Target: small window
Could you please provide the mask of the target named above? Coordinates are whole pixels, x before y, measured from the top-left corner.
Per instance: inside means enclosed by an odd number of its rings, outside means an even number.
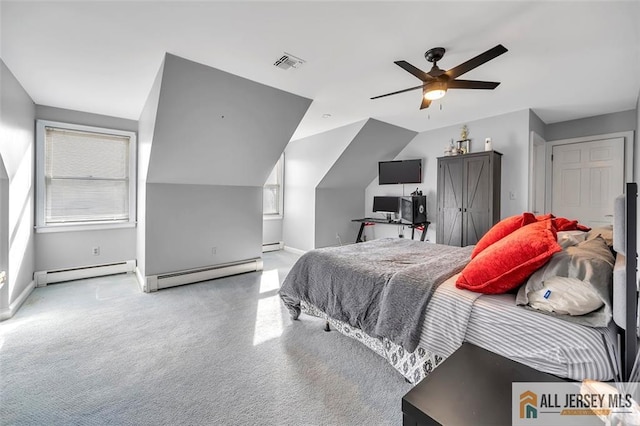
[[[112,227],[135,226],[135,169],[136,138],[133,132],[106,129],[38,120],[37,125],[37,226],[39,232]]]
[[[284,153],[278,161],[268,178],[264,186],[263,193],[263,216],[268,217],[277,218],[282,217],[283,203],[283,193],[282,195],[284,168]]]

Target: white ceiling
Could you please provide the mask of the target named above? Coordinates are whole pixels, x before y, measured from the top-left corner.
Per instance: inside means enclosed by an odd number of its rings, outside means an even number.
[[[319,2],[299,1],[276,2],[158,1],[124,2],[72,1],[0,1],[0,56],[36,103],[138,120],[165,51],[274,87],[313,99],[312,104],[293,137],[297,139],[370,117],[417,131],[422,131],[531,107],[547,123],[633,109],[640,89],[640,1],[612,2],[497,1],[443,2],[422,1],[394,2],[364,1]],[[494,91],[453,90],[426,110],[420,111],[420,90],[371,101],[372,96],[419,85],[420,81],[392,63],[401,58],[428,72],[430,65],[422,55],[431,47],[442,46],[448,50],[439,66],[447,70],[501,43],[510,51],[464,75],[465,79],[499,81],[503,83]],[[308,61],[299,69],[282,70],[272,65],[285,51]]]

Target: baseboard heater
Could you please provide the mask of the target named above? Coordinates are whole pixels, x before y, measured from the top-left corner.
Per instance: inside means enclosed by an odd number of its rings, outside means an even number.
[[[33,274],[36,287],[43,287],[49,284],[68,281],[96,277],[121,273],[134,272],[136,267],[136,260],[129,260],[129,261],[107,264],[94,265],[83,267],[62,269],[47,271],[37,271]]]
[[[262,253],[267,252],[276,251],[284,249],[284,242],[281,241],[279,242],[264,244],[263,243],[262,249]]]
[[[155,275],[146,277],[146,282],[143,288],[144,292],[152,292],[161,289],[215,279],[238,274],[250,272],[259,271],[263,269],[263,262],[261,258],[246,260],[218,265],[209,267],[181,271],[167,274]]]

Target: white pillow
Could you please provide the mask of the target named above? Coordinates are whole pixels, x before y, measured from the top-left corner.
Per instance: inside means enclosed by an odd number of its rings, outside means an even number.
[[[573,316],[582,315],[592,312],[601,307],[604,303],[602,299],[589,283],[580,280],[576,278],[571,278],[554,276],[544,281],[542,289],[528,293],[529,304],[532,308],[548,312]]]
[[[584,231],[575,230],[573,231],[561,231],[557,232],[557,241],[563,249],[579,244],[587,239],[588,233]]]

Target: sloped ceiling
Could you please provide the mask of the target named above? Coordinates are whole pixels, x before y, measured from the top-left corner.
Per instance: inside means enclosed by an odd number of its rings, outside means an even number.
[[[251,81],[168,53],[165,58],[147,179],[148,183],[172,183],[247,186],[262,186],[309,106],[311,100]]]
[[[285,151],[286,169],[286,187],[294,187],[315,188],[325,176],[343,152],[352,142],[368,120],[361,121],[297,140],[288,144]]]
[[[133,119],[138,119],[165,52],[170,52],[251,80],[314,100],[293,138],[299,139],[371,117],[419,132],[530,108],[546,123],[551,123],[634,109],[640,84],[640,1],[253,1],[49,1],[0,1],[0,56],[37,104]],[[402,59],[424,70],[431,66],[422,56],[427,49],[441,45],[448,50],[438,66],[447,70],[500,43],[510,51],[465,75],[467,79],[498,81],[502,84],[494,91],[451,90],[440,103],[444,107],[420,111],[420,92],[415,91],[372,101],[370,97],[420,84],[416,78],[392,63]],[[272,64],[286,51],[307,61],[300,69],[281,70]]]
[[[319,183],[318,188],[365,188],[378,175],[378,160],[393,160],[403,148],[416,136],[417,132],[409,130],[373,119],[369,119]]]

